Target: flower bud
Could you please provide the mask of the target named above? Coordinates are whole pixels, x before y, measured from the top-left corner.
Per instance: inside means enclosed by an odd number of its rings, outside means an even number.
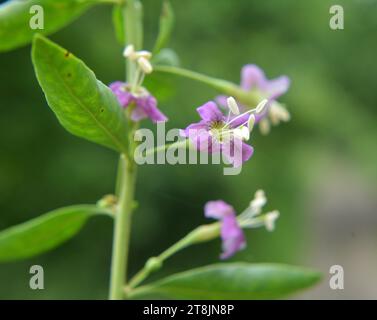
[[[156,257],[152,257],[148,259],[145,265],[146,268],[150,271],[155,271],[161,268],[162,267],[162,263],[160,259]]]
[[[104,196],[97,202],[97,205],[101,208],[111,208],[117,205],[118,201],[117,197],[115,195],[109,194]]]

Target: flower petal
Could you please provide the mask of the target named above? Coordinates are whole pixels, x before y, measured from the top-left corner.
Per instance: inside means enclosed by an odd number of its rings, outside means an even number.
[[[217,106],[215,102],[211,101],[210,101],[197,108],[197,111],[202,119],[208,122],[219,121],[223,121],[224,117],[223,113],[220,110]]]
[[[242,162],[245,162],[249,160],[252,156],[254,152],[254,148],[250,145],[243,142],[242,145]]]
[[[168,119],[157,107],[157,102],[156,98],[151,95],[149,95],[149,96],[137,98],[136,103],[144,112],[154,123],[159,122],[164,122],[168,120]]]
[[[244,90],[250,90],[255,86],[259,87],[264,85],[265,81],[266,83],[266,78],[264,73],[262,69],[261,69],[257,66],[253,64],[248,64],[243,67],[241,71],[241,88]]]
[[[209,133],[208,128],[208,126],[206,122],[202,120],[200,122],[189,125],[185,130],[181,130],[180,132],[181,136],[189,138],[197,150],[211,152],[212,148],[212,137]]]
[[[148,117],[148,116],[144,110],[144,109],[137,105],[136,105],[134,109],[131,114],[131,120],[136,121],[134,122],[139,121]]]
[[[222,95],[218,95],[220,96],[216,96],[215,99],[216,103],[222,107],[226,107],[228,110],[227,101],[228,96]]]
[[[246,246],[246,242],[244,234],[237,221],[235,214],[231,214],[223,217],[222,222],[221,229],[222,247],[223,251],[220,257],[222,259],[226,259],[230,257],[240,250],[244,249]]]
[[[205,152],[211,153],[212,147],[212,141],[213,141],[212,137],[209,133],[208,131],[203,130],[199,130],[197,135],[191,136],[190,137],[191,140],[196,147],[196,149],[200,151]]]
[[[133,95],[129,92],[124,89],[127,84],[123,82],[119,81],[114,82],[109,85],[110,88],[116,96],[118,100],[118,101],[123,108],[126,108],[134,99]]]
[[[190,134],[194,134],[196,132],[200,130],[207,130],[208,132],[208,126],[206,122],[205,121],[201,121],[197,123],[190,124],[186,129],[182,130],[183,131],[181,135],[185,137],[189,137]]]
[[[261,88],[261,90],[262,90],[268,94],[268,98],[271,100],[276,99],[287,91],[290,85],[290,79],[286,76],[280,76],[280,77],[270,80],[266,81]]]
[[[205,217],[218,219],[222,219],[226,216],[230,215],[234,216],[235,212],[233,207],[222,200],[214,200],[216,201],[211,201],[207,202],[204,209],[205,215]]]
[[[239,138],[235,137],[231,137],[229,140],[225,141],[222,145],[222,152],[224,157],[236,168],[242,166],[243,162],[245,162],[250,159],[253,154],[254,150],[253,147],[245,143]]]

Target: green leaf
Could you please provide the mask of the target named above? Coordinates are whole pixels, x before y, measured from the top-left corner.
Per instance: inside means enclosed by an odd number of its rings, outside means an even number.
[[[153,52],[155,54],[157,54],[161,49],[165,47],[169,40],[171,35],[174,24],[174,13],[171,5],[169,0],[164,0],[160,17],[159,28],[159,32],[155,45]]]
[[[122,11],[123,7],[120,5],[115,5],[113,9],[112,17],[113,21],[113,25],[115,30],[116,37],[119,43],[123,45],[125,45],[126,41],[125,39],[125,35],[124,24],[125,26],[123,13]]]
[[[135,298],[154,295],[180,299],[272,299],[284,297],[297,291],[311,286],[320,280],[320,275],[318,272],[299,267],[280,264],[259,264],[237,263],[231,263],[227,264],[217,264],[199,268],[172,275],[155,283],[138,288],[130,296]]]
[[[64,128],[75,135],[108,147],[121,152],[126,152],[127,138],[127,126],[125,117],[116,98],[110,89],[101,82],[97,80],[93,72],[80,60],[71,53],[50,41],[42,36],[36,35],[33,42],[32,58],[38,80],[45,94],[48,104],[53,111]]]
[[[85,0],[12,0],[0,5],[0,51],[6,51],[11,50],[31,42],[33,34],[37,32],[47,34],[53,33],[68,24],[83,13],[89,8],[101,1]],[[32,6],[39,5],[43,10],[44,23],[42,29],[33,30],[30,26],[30,22],[33,17],[38,17],[37,11],[31,11]]]
[[[79,231],[90,216],[96,215],[101,213],[101,209],[93,205],[76,205],[57,209],[21,224],[14,226],[0,232],[0,262],[7,262],[31,257],[47,251],[61,244],[75,235]]]

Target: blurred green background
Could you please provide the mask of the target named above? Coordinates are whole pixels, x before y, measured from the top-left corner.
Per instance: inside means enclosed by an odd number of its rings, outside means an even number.
[[[157,254],[199,224],[208,222],[203,216],[203,206],[207,200],[224,199],[240,211],[246,207],[257,189],[264,188],[269,200],[267,209],[279,209],[281,213],[275,232],[269,233],[263,229],[247,231],[248,247],[231,259],[235,261],[294,263],[316,268],[324,273],[323,284],[298,297],[309,298],[377,298],[376,208],[377,152],[376,102],[377,64],[375,60],[377,49],[377,2],[370,0],[349,1],[251,0],[172,0],[177,23],[170,44],[179,54],[182,66],[239,83],[239,72],[243,64],[255,63],[263,68],[269,78],[285,74],[292,79],[291,89],[280,100],[286,103],[292,115],[292,122],[274,127],[269,136],[262,136],[256,129],[252,137],[255,154],[238,176],[224,176],[220,166],[188,165],[173,166],[149,165],[140,168],[137,186],[138,209],[135,214],[132,237],[130,273],[136,272],[148,257]],[[72,136],[61,127],[48,107],[34,75],[29,46],[0,55],[0,230],[27,220],[52,209],[71,204],[95,202],[104,194],[113,192],[116,171],[117,155],[110,151]],[[89,222],[79,235],[55,250],[29,260],[0,265],[0,298],[57,299],[103,299],[107,297],[112,236],[112,222],[107,217],[97,217]],[[52,36],[53,40],[83,59],[105,84],[124,77],[124,65],[121,46],[116,42],[111,21],[111,7],[102,6],[90,10],[75,22]],[[213,90],[189,80],[152,74],[148,87],[159,99],[160,108],[170,117],[167,128],[181,128],[198,119],[195,108],[218,94]],[[220,241],[213,242],[187,249],[168,260],[162,271],[152,278],[219,261]],[[144,0],[145,32],[145,49],[151,49],[156,35],[161,0]],[[329,267],[335,264],[342,265],[345,271],[345,290],[335,292],[328,287]],[[334,4],[343,4],[345,15],[345,29],[337,31],[329,29],[329,7]],[[43,265],[45,273],[45,290],[29,290],[29,267],[35,264]]]

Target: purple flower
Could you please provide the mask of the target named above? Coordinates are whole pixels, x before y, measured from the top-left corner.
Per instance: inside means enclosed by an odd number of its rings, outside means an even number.
[[[162,122],[167,121],[168,118],[157,108],[157,102],[156,98],[151,95],[148,91],[142,88],[141,87],[137,93],[130,92],[130,88],[128,84],[120,81],[117,81],[111,84],[110,83],[110,88],[116,96],[120,104],[124,109],[131,105],[134,105],[134,108],[131,113],[131,119],[134,121],[139,121],[145,118],[150,118],[154,122]]]
[[[281,76],[272,80],[268,80],[265,76],[264,72],[257,66],[252,64],[248,64],[243,67],[241,73],[241,88],[246,91],[254,89],[260,90],[265,97],[270,100],[276,100],[280,96],[285,93],[288,89],[290,84],[290,79],[286,76]]]
[[[261,99],[268,99],[269,101],[263,112],[255,115],[255,122],[258,123],[265,119],[261,129],[266,133],[269,131],[269,123],[267,120],[268,116],[273,124],[277,124],[281,121],[288,121],[290,117],[288,111],[280,104],[276,101],[282,94],[286,93],[290,85],[290,79],[286,76],[281,76],[274,79],[268,80],[265,75],[262,69],[253,64],[248,64],[243,67],[241,73],[241,80],[240,87],[245,91],[255,91],[259,95]],[[220,105],[226,107],[227,105],[226,101],[227,97],[222,95],[216,97],[216,102]],[[246,111],[248,107],[240,105],[241,111]],[[246,120],[245,116],[242,120]]]
[[[227,119],[214,102],[210,101],[197,108],[197,110],[202,120],[196,123],[190,124],[185,130],[181,130],[181,135],[190,139],[198,151],[206,151],[210,153],[221,152],[229,162],[233,164],[234,167],[239,167],[253,155],[253,147],[243,142],[243,139],[248,139],[249,132],[243,119],[243,115]]]
[[[244,249],[246,246],[246,241],[243,232],[238,223],[236,216],[235,211],[232,206],[221,200],[215,201],[210,201],[206,203],[204,211],[206,217],[213,218],[221,220],[221,229],[222,247],[223,251],[220,257],[222,259],[226,259],[230,257],[240,250]]]

